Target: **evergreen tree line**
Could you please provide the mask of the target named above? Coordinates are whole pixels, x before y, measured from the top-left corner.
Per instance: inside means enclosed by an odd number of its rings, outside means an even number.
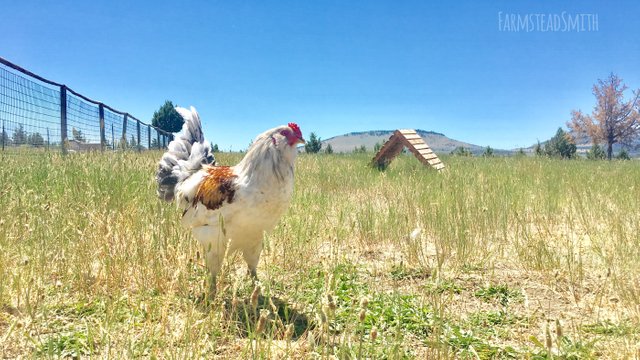
[[[24,128],[22,124],[19,124],[17,128],[13,132],[13,133],[10,137],[4,128],[0,134],[0,144],[7,146],[17,146],[24,145],[39,146],[43,146],[47,144],[47,142],[43,136],[39,132],[27,133]]]

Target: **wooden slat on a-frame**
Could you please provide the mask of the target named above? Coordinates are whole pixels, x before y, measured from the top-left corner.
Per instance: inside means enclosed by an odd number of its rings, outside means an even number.
[[[442,162],[421,137],[417,134],[415,130],[409,129],[396,130],[390,138],[382,147],[373,159],[372,164],[380,168],[384,168],[406,147],[413,153],[416,158],[424,164],[439,170],[443,169],[444,165]]]

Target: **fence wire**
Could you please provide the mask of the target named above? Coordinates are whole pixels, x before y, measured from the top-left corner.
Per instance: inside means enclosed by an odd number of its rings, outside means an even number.
[[[105,134],[107,147],[108,147],[112,150],[118,149],[121,143],[124,117],[109,110],[105,108],[104,112]]]
[[[46,79],[7,61],[0,56],[0,150],[29,148],[56,149],[62,151],[96,151],[139,150],[166,148],[173,135],[142,122],[130,115],[93,100],[70,89],[65,86]]]
[[[71,149],[75,150],[79,150],[81,146],[94,148],[100,150],[101,143],[100,134],[99,111],[99,106],[85,102],[80,98],[72,94],[67,94],[67,139],[69,139]]]
[[[135,148],[138,146],[138,142],[136,121],[131,119],[132,118],[127,117],[126,120],[126,132],[127,148]]]
[[[59,145],[60,133],[60,91],[50,88],[0,67],[0,142],[3,149],[11,146],[18,147],[30,146],[35,147],[47,147],[53,145]]]

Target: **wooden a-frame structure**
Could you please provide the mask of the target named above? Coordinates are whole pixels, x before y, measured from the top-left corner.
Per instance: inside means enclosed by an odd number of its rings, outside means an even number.
[[[444,169],[444,164],[426,143],[417,133],[414,129],[404,129],[402,130],[396,130],[387,142],[382,146],[372,161],[372,165],[381,168],[386,168],[391,161],[406,147],[414,154],[416,158],[425,165],[430,166],[438,170]]]

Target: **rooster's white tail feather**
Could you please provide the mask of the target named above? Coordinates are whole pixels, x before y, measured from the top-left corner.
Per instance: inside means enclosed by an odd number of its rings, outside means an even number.
[[[204,164],[215,164],[215,159],[212,152],[210,143],[204,140],[200,118],[194,107],[187,109],[176,106],[176,111],[183,117],[184,123],[181,132],[177,134],[173,141],[169,144],[167,152],[165,152],[160,161],[156,179],[158,183],[158,196],[162,199],[168,201],[172,201],[175,194],[175,188],[191,175],[201,169]]]

